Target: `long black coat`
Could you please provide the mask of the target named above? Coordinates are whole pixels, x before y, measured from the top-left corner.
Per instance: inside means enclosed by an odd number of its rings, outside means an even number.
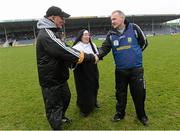
[[[94,109],[97,99],[97,93],[99,86],[99,73],[98,69],[97,64],[89,63],[82,63],[81,65],[80,63],[74,71],[74,75],[76,88],[77,94],[77,104],[79,107],[81,112],[85,114],[83,115],[87,115]]]

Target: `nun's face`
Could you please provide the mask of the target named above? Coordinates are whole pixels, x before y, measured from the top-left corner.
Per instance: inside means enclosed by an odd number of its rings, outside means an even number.
[[[86,44],[88,44],[90,39],[90,35],[88,31],[85,31],[83,34],[82,38],[81,39],[82,42]]]

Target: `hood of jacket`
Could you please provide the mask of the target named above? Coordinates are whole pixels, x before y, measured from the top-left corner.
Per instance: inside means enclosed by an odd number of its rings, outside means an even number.
[[[45,18],[40,19],[37,24],[37,28],[39,29],[50,28],[56,28],[58,27],[54,24],[56,23],[54,23],[50,20],[44,17]]]

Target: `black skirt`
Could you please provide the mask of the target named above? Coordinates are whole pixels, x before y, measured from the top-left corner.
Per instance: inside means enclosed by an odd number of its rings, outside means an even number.
[[[97,64],[89,63],[82,63],[81,65],[80,63],[74,71],[74,75],[76,88],[77,96],[77,104],[80,109],[80,110],[84,115],[88,115],[94,108],[97,101],[97,94],[99,86],[99,73],[98,69]]]

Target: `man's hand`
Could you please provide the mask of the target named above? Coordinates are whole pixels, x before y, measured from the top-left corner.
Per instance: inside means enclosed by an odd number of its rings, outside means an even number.
[[[94,55],[95,59],[95,63],[96,65],[99,61],[99,59],[97,55],[95,53]]]
[[[84,52],[82,51],[80,51],[80,54],[79,59],[77,63],[78,64],[82,63],[84,59]]]

